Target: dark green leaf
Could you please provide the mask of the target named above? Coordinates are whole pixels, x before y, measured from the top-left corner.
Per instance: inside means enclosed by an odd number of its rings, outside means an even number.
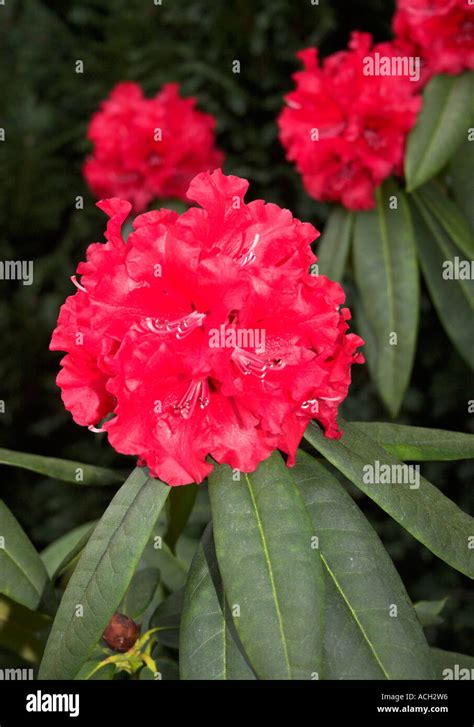
[[[150,604],[157,590],[160,579],[160,571],[155,568],[146,568],[135,572],[131,581],[126,594],[118,610],[136,621],[142,616]]]
[[[51,598],[51,584],[45,567],[40,557],[29,539],[18,522],[3,501],[0,501],[0,592],[8,597],[32,610],[44,606]]]
[[[198,486],[193,483],[184,487],[173,487],[168,501],[169,513],[169,519],[167,531],[165,535],[165,541],[174,553],[177,541],[187,522],[191,513],[197,496]]]
[[[160,628],[160,631],[155,633],[155,637],[162,645],[177,649],[179,648],[179,631],[184,599],[184,588],[174,592],[159,605],[152,616],[150,623],[150,628]]]
[[[474,284],[472,280],[462,279],[455,276],[456,260],[462,261],[462,253],[451,241],[445,231],[419,197],[413,194],[416,206],[412,206],[418,251],[423,274],[433,301],[446,332],[467,363],[474,368],[474,341],[471,334],[474,300]]]
[[[473,518],[461,510],[435,487],[420,475],[417,483],[410,482],[416,472],[412,469],[407,477],[407,465],[400,471],[401,463],[358,429],[346,422],[340,422],[345,434],[341,440],[328,439],[312,422],[305,431],[305,438],[341,472],[417,539],[448,564],[470,577],[474,577],[474,563],[469,545],[474,525]],[[396,468],[387,483],[370,482],[376,468],[384,465]],[[397,483],[395,476],[405,475],[405,483]]]
[[[437,679],[444,680],[472,680],[474,677],[474,657],[472,656],[441,650],[434,647],[431,651]]]
[[[414,607],[419,620],[423,627],[441,624],[443,621],[441,614],[447,602],[448,597],[443,598],[443,599],[435,601],[420,601],[414,604]]]
[[[472,202],[474,198],[474,175],[472,171],[474,168],[474,141],[470,141],[466,135],[465,139],[452,159],[449,169],[454,195],[457,203],[470,223],[471,229],[474,230],[474,206]]]
[[[432,461],[468,459],[474,457],[474,435],[465,433],[380,422],[351,422],[351,427],[362,432],[395,456],[404,461]]]
[[[81,668],[75,677],[75,680],[95,680],[99,681],[106,680],[112,680],[116,672],[116,667],[112,664],[105,665],[96,671],[94,671],[103,659],[96,660],[88,660]],[[105,660],[106,656],[104,653],[103,657]]]
[[[457,205],[450,200],[439,185],[434,183],[429,183],[418,190],[417,194],[421,200],[444,229],[451,240],[464,254],[469,260],[474,256],[474,234],[469,225],[467,220]]]
[[[333,588],[329,588],[328,604],[325,627],[325,652],[324,677],[334,679],[428,679],[432,677],[429,648],[415,612],[396,569],[374,530],[352,499],[335,477],[321,464],[307,454],[299,453],[294,475],[319,539],[322,560],[327,569]]]
[[[102,486],[121,483],[124,476],[119,472],[105,468],[57,458],[47,457],[4,449],[0,449],[0,464],[22,468],[56,479],[80,485],[93,486]]]
[[[96,521],[81,525],[58,539],[46,547],[40,554],[42,560],[52,581],[55,580],[81,551],[87,542],[96,524]]]
[[[141,681],[149,680],[147,681],[154,681],[155,679],[155,672],[154,672],[150,669],[146,667],[144,667],[140,670],[138,679]]]
[[[145,567],[159,568],[162,582],[169,591],[176,591],[183,587],[185,583],[188,569],[178,556],[174,555],[161,536],[154,535],[152,540],[148,543],[142,558],[142,562]]]
[[[136,468],[115,496],[94,531],[68,584],[55,619],[40,670],[40,679],[73,679],[88,659],[113,614],[119,605],[128,587],[136,567],[168,495],[170,489],[158,480],[148,477],[144,468]]]
[[[367,640],[362,634],[361,630],[350,609],[338,590],[329,573],[326,578],[326,607],[324,619],[324,642],[323,679],[346,680],[374,680],[385,679],[385,675],[376,660]]]
[[[242,646],[237,636],[223,588],[217,563],[211,525],[207,527],[190,569],[186,586],[180,632],[180,665],[181,679],[188,680],[254,680],[255,676],[245,657]]]
[[[324,610],[324,581],[319,551],[312,548],[313,528],[299,491],[280,454],[276,452],[251,474],[237,473],[241,479],[234,481],[234,471],[226,466],[216,466],[209,477],[209,489],[218,563],[236,628],[250,662],[260,679],[313,679],[321,670],[322,622]]]
[[[186,568],[186,573],[188,571],[195,553],[197,549],[200,537],[193,537],[183,534],[182,534],[179,539],[176,549],[176,555],[185,566]]]
[[[326,276],[335,281],[342,282],[349,253],[353,222],[354,215],[343,207],[335,207],[326,223],[321,237],[316,243],[316,254],[318,258],[319,273]]]
[[[408,189],[412,191],[431,179],[445,166],[462,142],[472,121],[473,74],[466,73],[456,76],[438,75],[431,79],[425,89],[423,105],[415,127],[409,135],[405,160],[405,171]]]
[[[388,182],[376,191],[377,207],[375,211],[359,212],[355,217],[353,248],[355,276],[364,315],[358,318],[361,335],[368,333],[364,349],[372,375],[383,400],[393,416],[397,415],[410,379],[414,356],[418,324],[419,294],[419,278],[413,229],[409,208],[404,193],[392,182]],[[390,209],[391,200],[397,200],[397,209]]]

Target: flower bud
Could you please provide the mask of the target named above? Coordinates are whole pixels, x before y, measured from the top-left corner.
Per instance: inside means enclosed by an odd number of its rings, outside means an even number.
[[[139,636],[139,626],[130,618],[117,612],[113,616],[102,636],[108,647],[117,652],[125,652],[132,648]]]

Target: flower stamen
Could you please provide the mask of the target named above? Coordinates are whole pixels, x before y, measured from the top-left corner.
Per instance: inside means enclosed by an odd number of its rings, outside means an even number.
[[[231,358],[241,373],[245,375],[253,374],[262,380],[266,375],[268,367],[266,363],[258,356],[252,352],[246,351],[239,347],[235,347],[231,355]]]
[[[244,255],[240,256],[239,263],[242,267],[254,262],[256,258],[254,251],[258,243],[260,238],[260,234],[258,232],[255,236],[254,240]]]
[[[267,366],[272,369],[275,370],[280,370],[284,368],[285,366],[285,362],[280,358],[276,358],[270,361],[267,361]]]
[[[74,275],[70,277],[71,280],[76,287],[77,288],[83,292],[87,293],[87,292],[86,288],[82,285],[81,285],[77,279],[76,275]]]
[[[315,407],[314,410],[316,413],[319,409],[319,404],[317,399],[308,399],[301,404],[301,408],[304,410],[314,407]]]
[[[269,370],[279,370],[285,367],[284,361],[280,358],[263,360],[256,354],[236,346],[231,355],[232,360],[243,375],[248,375],[252,374],[263,380]]]
[[[183,397],[174,408],[176,413],[180,414],[185,419],[189,419],[192,415],[198,402],[202,411],[209,405],[210,399],[210,393],[208,379],[206,378],[198,381],[192,381]]]
[[[319,402],[321,401],[338,402],[342,401],[340,396],[336,397],[330,397],[320,396],[312,399],[305,400],[301,405],[301,409],[306,411],[306,410],[310,409],[313,414],[319,413]]]
[[[150,317],[145,319],[142,326],[154,333],[165,335],[170,333],[174,333],[177,339],[181,339],[187,336],[197,328],[201,326],[207,314],[194,311],[192,313],[172,321],[159,318],[154,319]]]

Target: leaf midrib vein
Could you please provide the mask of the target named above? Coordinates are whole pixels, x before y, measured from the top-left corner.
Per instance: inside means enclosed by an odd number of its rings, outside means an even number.
[[[390,679],[390,676],[386,670],[364,628],[341,586],[323,554],[321,554],[321,558],[337,589],[344,601],[370,649],[373,654],[376,661],[386,679]]]
[[[388,231],[382,202],[380,189],[377,191],[379,228],[380,226],[383,257],[384,258],[387,284],[388,305],[389,325],[391,326],[390,331],[396,331],[396,317],[394,307],[393,284],[391,276],[391,264],[389,249]],[[396,347],[391,345],[389,348],[389,358],[393,361]],[[392,380],[392,385],[395,383]],[[393,370],[395,367],[393,363]]]
[[[283,625],[283,620],[277,594],[272,566],[265,535],[259,513],[251,481],[247,473],[244,473],[247,486],[249,491],[262,544],[265,559],[269,575],[273,598],[283,645],[284,653],[289,677],[291,678],[291,667],[289,659],[285,633]]]
[[[429,158],[429,152],[440,129],[446,113],[447,109],[449,109],[449,101],[455,90],[457,90],[457,79],[455,79],[445,98],[445,102],[435,122],[432,134],[431,134],[427,144],[424,148],[424,151],[421,156],[418,165],[418,174],[420,169],[423,169],[423,165],[427,157]]]

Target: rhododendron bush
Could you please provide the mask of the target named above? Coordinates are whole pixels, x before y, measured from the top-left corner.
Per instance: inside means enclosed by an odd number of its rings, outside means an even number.
[[[232,18],[240,32],[219,35],[226,10],[195,1],[180,9],[154,6],[107,27],[108,54],[98,55],[93,42],[79,84],[90,85],[84,108],[67,95],[67,106],[81,117],[74,134],[55,135],[37,147],[34,134],[22,144],[13,217],[26,235],[30,179],[44,180],[46,195],[70,200],[44,223],[34,214],[34,285],[14,276],[23,266],[0,265],[0,285],[20,280],[10,343],[26,328],[47,361],[47,375],[26,347],[15,359],[15,379],[5,364],[5,392],[17,386],[28,409],[21,446],[6,438],[0,459],[19,488],[0,500],[0,669],[26,665],[39,680],[111,681],[436,680],[472,668],[473,660],[456,641],[450,649],[450,622],[468,623],[466,582],[474,577],[473,526],[465,480],[474,451],[466,410],[467,370],[472,364],[473,251],[472,176],[473,8],[460,0],[399,0],[393,19],[384,8],[380,26],[347,27],[347,46],[340,47],[337,10],[309,4],[293,27],[294,5],[282,0],[272,9]],[[70,180],[47,187],[55,165],[34,166],[53,149],[61,156],[78,138]],[[96,15],[88,7],[64,12],[66,27],[87,29]],[[16,409],[0,398],[0,413],[19,429]],[[52,237],[50,253],[40,247],[48,228]],[[45,390],[32,406],[36,380]],[[249,137],[255,133],[259,142],[248,156]],[[112,57],[119,67],[106,75]]]
[[[311,274],[318,261],[310,246],[319,234],[313,226],[295,219],[290,211],[259,199],[246,204],[247,180],[217,171],[197,175],[190,184],[187,198],[198,204],[180,215],[165,208],[137,216],[125,242],[121,232],[132,205],[116,198],[98,203],[109,216],[105,243],[92,243],[72,279],[78,289],[62,307],[50,347],[66,352],[57,381],[65,404],[78,424],[87,426],[95,436],[105,433],[115,450],[136,457],[137,466],[94,531],[64,595],[47,644],[40,673],[43,678],[93,677],[109,666],[132,674],[145,668],[160,675],[160,664],[145,650],[165,627],[167,608],[176,608],[177,592],[157,607],[141,640],[131,614],[120,614],[120,601],[129,585],[125,573],[109,581],[110,573],[102,558],[115,550],[116,526],[125,534],[140,517],[141,542],[116,544],[122,559],[135,564],[152,534],[159,511],[170,497],[172,503],[166,519],[165,542],[173,550],[197,493],[196,486],[207,477],[212,518],[191,565],[180,604],[180,673],[182,679],[302,679],[351,677],[344,662],[325,652],[340,628],[358,629],[345,605],[348,598],[367,633],[357,635],[366,678],[434,678],[429,646],[390,560],[380,553],[384,575],[401,600],[401,621],[390,622],[382,590],[374,602],[375,620],[357,603],[357,585],[347,578],[338,540],[317,535],[321,531],[343,532],[346,517],[361,540],[362,560],[381,547],[333,474],[310,455],[298,450],[303,435],[312,447],[450,564],[469,575],[473,570],[462,550],[441,545],[410,499],[410,487],[420,488],[431,517],[442,518],[450,510],[459,530],[468,534],[471,519],[411,469],[399,503],[373,486],[381,477],[365,478],[364,457],[380,461],[385,472],[403,466],[377,442],[377,429],[345,424],[343,435],[338,422],[339,407],[348,393],[352,364],[363,362],[361,337],[348,332],[349,313],[341,286],[323,275]],[[71,607],[84,597],[84,590],[105,580],[110,593],[86,620],[71,625]],[[239,605],[232,635],[211,574],[217,566],[229,602]],[[116,609],[103,637],[112,655],[91,659],[96,642]],[[327,630],[323,616],[327,608],[338,608],[337,624]],[[446,432],[447,439],[461,439],[462,455],[471,438]],[[337,512],[321,510],[319,498],[331,501]],[[376,623],[386,611],[383,637]],[[280,539],[283,531],[291,542],[291,549]],[[329,573],[341,594],[327,583]],[[402,440],[413,435],[400,427]],[[388,439],[398,436],[389,424]],[[376,659],[367,655],[368,648],[375,649]],[[394,450],[403,457],[404,444]],[[220,631],[225,642],[214,642]],[[64,629],[71,642],[63,643]],[[361,562],[363,577],[370,575]]]

